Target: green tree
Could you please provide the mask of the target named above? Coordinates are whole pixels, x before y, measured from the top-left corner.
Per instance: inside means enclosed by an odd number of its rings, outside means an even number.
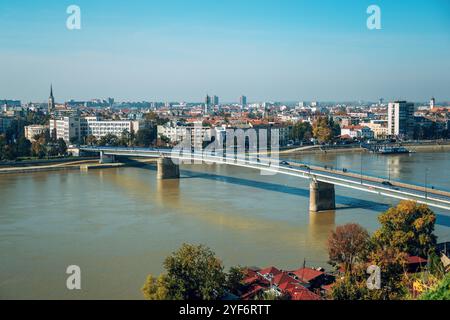
[[[31,142],[23,136],[22,136],[18,139],[17,144],[17,156],[21,157],[26,156],[30,156],[31,152]]]
[[[4,160],[6,159],[5,154],[5,148],[7,144],[5,135],[1,134],[0,137],[0,160]]]
[[[293,126],[290,137],[292,140],[299,141],[304,141],[310,139],[312,136],[312,127],[309,122],[298,122]]]
[[[436,218],[435,214],[425,205],[420,205],[412,201],[402,201],[395,207],[391,208],[378,217],[381,224],[381,228],[375,232],[373,237],[378,246],[396,248],[400,251],[413,255],[427,257],[429,253],[435,249],[436,241],[436,236],[433,234]]]
[[[150,129],[145,128],[138,131],[137,131],[135,139],[135,144],[138,146],[143,147],[147,147],[151,146],[156,138],[156,131],[154,128]]]
[[[129,146],[131,142],[131,133],[127,130],[123,130],[123,131],[120,137],[120,141],[119,142],[120,146]]]
[[[100,146],[119,146],[119,139],[116,135],[110,134],[106,134],[105,136],[101,137],[97,144]]]
[[[86,146],[87,145],[92,146],[96,145],[98,141],[97,142],[97,138],[93,135],[88,135],[85,139]]]
[[[56,144],[57,152],[60,156],[65,155],[67,151],[67,146],[65,140],[61,138],[60,137],[57,141],[57,146]]]
[[[236,267],[231,267],[227,275],[226,280],[226,286],[228,290],[233,293],[239,293],[243,285],[244,273],[244,268],[243,268],[239,266],[234,266]]]
[[[31,149],[32,153],[32,155],[41,159],[45,157],[47,151],[45,146],[38,141],[40,140],[35,140],[37,141],[33,141]]]
[[[202,245],[195,245],[183,244],[180,249],[173,253],[164,260],[164,267],[166,272],[158,278],[161,281],[156,281],[152,278],[148,278],[142,290],[145,297],[159,297],[163,296],[167,299],[174,300],[213,300],[223,295],[226,276],[223,270],[222,262],[217,258],[212,250]],[[155,292],[165,293],[156,295]]]
[[[448,273],[438,284],[437,286],[429,290],[423,294],[418,298],[421,300],[450,300],[450,273]]]

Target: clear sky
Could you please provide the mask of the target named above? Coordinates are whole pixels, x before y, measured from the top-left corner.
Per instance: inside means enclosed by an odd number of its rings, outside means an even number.
[[[401,98],[413,101],[424,101],[435,95],[438,101],[450,100],[450,0],[348,0],[344,1],[328,0],[124,0],[113,1],[91,0],[52,1],[24,0],[18,1],[0,0],[0,98],[20,99],[24,101],[44,101],[48,97],[50,83],[53,83],[56,100],[104,98],[111,96],[118,100],[177,101],[201,101],[207,93],[218,95],[222,101],[235,101],[244,93],[250,101],[270,100],[283,101],[317,100],[321,101],[394,99]],[[81,30],[67,30],[66,25],[66,7],[76,3],[81,9]],[[381,8],[382,30],[367,30],[367,6],[374,3]]]

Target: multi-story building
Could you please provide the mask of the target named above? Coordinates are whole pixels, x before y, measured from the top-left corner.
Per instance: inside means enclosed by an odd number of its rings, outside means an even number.
[[[101,120],[96,117],[85,117],[81,119],[80,126],[81,132],[81,136],[87,136],[91,135],[96,137],[98,139],[108,134],[112,134],[120,137],[124,131],[136,133],[139,129],[140,121],[121,120],[117,121],[113,120]]]
[[[73,140],[80,140],[81,136],[80,123],[80,116],[71,117],[73,116],[66,116],[56,119],[51,119],[49,124],[49,128],[51,136],[56,139],[62,138],[66,143],[70,143]]]
[[[124,131],[136,133],[139,129],[140,125],[140,121],[119,120],[121,121],[107,120],[99,120],[98,117],[89,117],[68,116],[58,119],[54,119],[50,120],[50,132],[56,139],[63,138],[66,142],[70,142],[72,140],[81,140],[81,138],[91,135],[99,139],[108,134],[112,134],[120,137],[120,136]]]
[[[402,138],[411,138],[413,135],[415,122],[414,121],[414,104],[403,101],[396,101],[388,103],[388,133],[390,136],[394,136]]]
[[[215,95],[213,97],[213,104],[214,106],[218,106],[219,104],[219,97]]]
[[[30,126],[25,126],[24,129],[25,138],[32,142],[36,141],[35,140],[34,137],[43,133],[48,129],[49,129],[49,126],[43,125],[28,125]]]
[[[389,135],[388,132],[387,121],[385,120],[371,120],[370,122],[362,123],[362,125],[367,127],[371,129],[372,130],[374,134],[374,138],[378,139],[382,139],[387,137]]]
[[[241,108],[245,108],[247,105],[247,97],[243,95],[243,96],[240,97],[240,104]]]
[[[211,141],[211,138],[214,134],[212,127],[205,127],[201,125],[191,126],[183,126],[173,125],[167,124],[169,125],[159,125],[157,128],[158,138],[167,137],[173,145],[174,144],[189,141],[193,148],[201,149],[204,141]]]
[[[14,118],[15,117],[0,117],[0,134],[1,134],[5,133],[8,128],[10,127],[12,122],[13,122]]]
[[[341,136],[348,136],[352,138],[365,139],[370,139],[374,138],[374,133],[369,127],[365,126],[346,126],[341,128]]]

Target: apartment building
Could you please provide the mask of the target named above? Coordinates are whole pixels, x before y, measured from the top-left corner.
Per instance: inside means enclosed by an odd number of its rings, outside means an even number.
[[[140,125],[139,121],[122,120],[118,121],[112,120],[101,120],[97,117],[89,117],[68,116],[57,119],[50,119],[50,132],[56,139],[63,138],[68,144],[72,140],[80,140],[85,137],[91,135],[99,139],[108,134],[119,136],[125,131],[136,133],[139,129]]]
[[[362,123],[362,125],[367,127],[371,129],[372,130],[374,134],[374,138],[378,139],[382,139],[387,137],[389,135],[388,131],[387,122],[386,120],[371,120],[370,122]]]
[[[192,147],[195,148],[201,149],[204,141],[211,141],[211,137],[215,134],[214,129],[210,127],[205,127],[200,124],[192,126],[183,126],[167,124],[165,125],[159,125],[157,128],[158,138],[167,137],[173,145],[184,141],[185,143],[189,139]]]
[[[43,125],[28,125],[30,126],[25,126],[24,129],[25,138],[32,142],[36,141],[35,140],[34,137],[43,133],[48,129],[49,129],[49,126]]]
[[[414,104],[403,101],[396,101],[388,103],[388,133],[390,136],[394,136],[402,138],[411,138],[413,135],[415,122],[414,119]]]

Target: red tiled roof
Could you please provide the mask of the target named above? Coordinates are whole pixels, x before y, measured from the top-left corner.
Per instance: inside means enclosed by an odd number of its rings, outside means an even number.
[[[294,274],[302,281],[305,282],[309,282],[314,279],[324,274],[324,272],[309,268],[300,268],[300,269],[293,271],[290,272]]]
[[[290,295],[292,300],[321,300],[321,297],[318,295],[301,286],[297,286],[291,290],[287,290]]]
[[[408,259],[408,264],[423,264],[427,263],[427,260],[422,258],[418,256],[408,256],[407,261]]]
[[[286,283],[290,283],[295,281],[294,279],[285,273],[280,273],[276,275],[275,275],[272,282],[279,287]]]
[[[265,289],[265,288],[259,285],[252,285],[242,296],[241,294],[241,299],[246,300],[248,300],[255,296],[257,293]]]
[[[243,279],[243,283],[246,284],[251,284],[256,282],[260,279],[256,274],[255,276],[247,277]]]
[[[258,273],[262,275],[272,274],[274,277],[279,274],[282,273],[280,270],[272,266],[273,267],[270,267],[260,270]]]

